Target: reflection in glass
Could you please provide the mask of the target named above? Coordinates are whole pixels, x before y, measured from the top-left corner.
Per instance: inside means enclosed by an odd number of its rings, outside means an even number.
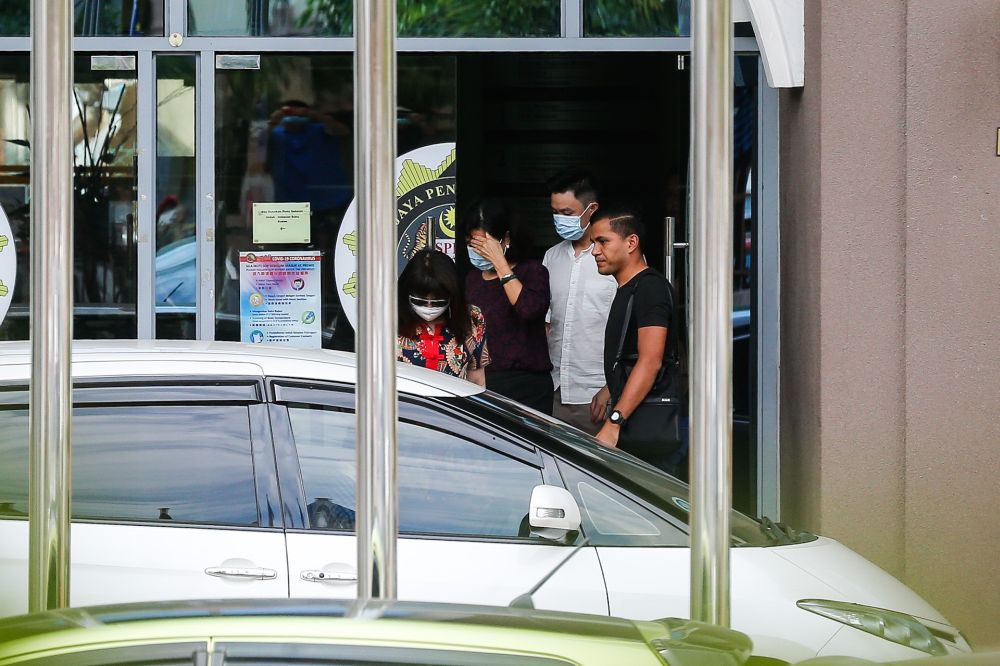
[[[690,36],[690,20],[691,0],[585,0],[584,19],[584,34],[589,37],[600,36],[612,37],[617,36]]]
[[[490,450],[447,434],[404,423],[399,423],[400,458],[400,530],[405,532],[516,537],[529,535],[521,532],[533,488],[542,482],[539,470]]]
[[[75,409],[73,416],[73,517],[111,520],[162,521],[243,525],[258,524],[247,407],[243,406],[183,406],[101,407]]]
[[[188,31],[191,35],[214,36],[331,36],[339,34],[334,26],[329,23],[329,16],[324,6],[345,4],[323,0],[285,0],[274,2],[267,0],[249,0],[242,2],[211,0],[188,0]],[[347,12],[353,11],[351,2],[346,2]]]
[[[586,513],[589,520],[599,534],[607,536],[658,536],[660,532],[654,524],[597,487],[586,482],[579,482],[576,487],[582,502],[582,507]]]
[[[163,0],[74,0],[74,12],[75,34],[79,36],[163,36]]]
[[[157,99],[156,112],[156,232],[155,285],[156,337],[162,339],[192,339],[196,338],[195,317],[198,288],[196,222],[196,119],[195,90],[196,58],[192,55],[160,55],[156,61]]]
[[[163,0],[73,0],[74,20],[74,31],[77,36],[163,36]],[[30,0],[3,0],[0,12],[0,36],[28,36],[30,23]]]
[[[353,197],[353,83],[352,58],[349,54],[261,55],[259,70],[218,69],[216,73],[216,190],[217,194],[216,339],[239,340],[239,251],[319,249],[323,254],[321,270],[323,347],[353,350],[354,331],[342,311],[334,277],[334,245],[345,213]],[[402,152],[428,144],[455,140],[455,83],[456,61],[454,56],[403,56],[399,58],[398,125],[398,149]],[[252,204],[267,202],[310,203],[310,244],[252,244]]]
[[[31,131],[28,111],[29,97],[29,59],[27,55],[0,55],[0,204],[8,218],[13,235],[12,243],[8,243],[1,251],[17,254],[17,272],[14,290],[5,297],[11,299],[10,309],[0,328],[0,340],[28,339],[29,333],[28,307],[30,283],[29,273],[30,241],[29,176],[30,153],[29,144]]]
[[[78,310],[74,322],[74,336],[81,338],[136,337],[136,234],[137,140],[136,125],[137,95],[135,71],[92,71],[90,55],[76,55],[75,62],[73,100],[74,176],[74,301]]]
[[[29,478],[28,474],[29,458],[28,435],[29,419],[28,410],[0,410],[0,516],[15,517],[28,517]]]
[[[30,24],[30,4],[31,0],[6,0],[3,4],[3,9],[0,13],[0,36],[4,37],[15,36],[28,36]]]
[[[247,408],[243,406],[184,406],[99,407],[75,408],[73,414],[73,517],[99,520],[244,525],[258,525]],[[28,416],[26,410],[0,411],[0,516],[27,516],[28,507]]]
[[[74,147],[74,249],[73,277],[75,338],[136,337],[136,304],[136,113],[137,91],[134,71],[92,71],[90,55],[76,55],[74,62],[75,67],[72,106],[72,127]],[[28,203],[30,154],[29,95],[29,58],[27,54],[0,56],[0,138],[3,142],[0,166],[0,202],[8,215],[14,236],[14,249],[18,255],[18,276],[10,311],[0,330],[0,339],[26,339],[28,335],[30,232],[30,213]]]
[[[560,469],[569,489],[577,500],[580,507],[584,530],[593,545],[601,546],[688,546],[688,536],[684,532],[636,502],[626,497],[616,490],[572,466],[560,462]]]
[[[402,421],[399,425],[399,528],[401,532],[512,537],[523,536],[524,521],[533,487],[542,482],[539,470],[464,439]],[[355,504],[355,418],[352,413],[293,407],[289,412],[302,470],[312,527],[316,529],[353,529]]]
[[[502,37],[555,36],[559,34],[560,0],[397,0],[397,16],[398,34],[402,36],[485,37]],[[208,0],[188,0],[189,33],[196,35],[229,36],[347,36],[352,35],[353,5],[352,0],[286,0],[279,2],[268,0],[249,0],[243,3]]]

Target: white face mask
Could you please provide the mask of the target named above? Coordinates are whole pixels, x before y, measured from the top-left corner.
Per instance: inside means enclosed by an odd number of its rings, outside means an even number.
[[[438,300],[430,300],[410,295],[409,299],[411,307],[416,314],[424,320],[428,322],[434,321],[447,311],[450,302],[446,299]]]

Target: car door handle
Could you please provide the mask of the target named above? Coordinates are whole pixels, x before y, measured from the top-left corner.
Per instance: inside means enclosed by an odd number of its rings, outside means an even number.
[[[357,582],[358,578],[357,573],[341,571],[334,572],[318,570],[305,570],[300,573],[301,579],[308,582],[314,582],[318,583],[327,582],[331,582],[335,583],[342,582]]]
[[[264,580],[276,578],[277,574],[276,570],[268,568],[258,567],[211,567],[205,569],[205,573],[210,576],[231,578],[250,579]]]

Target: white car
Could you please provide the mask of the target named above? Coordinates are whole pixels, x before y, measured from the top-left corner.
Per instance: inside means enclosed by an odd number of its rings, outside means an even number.
[[[73,498],[71,601],[74,605],[191,598],[352,598],[356,591],[354,357],[345,353],[280,349],[233,343],[81,342],[74,347]],[[466,382],[402,364],[399,368],[399,499],[398,588],[401,599],[506,605],[544,577],[584,535],[590,541],[534,595],[537,607],[646,619],[690,614],[687,486],[626,454],[601,447],[590,437]],[[819,655],[849,655],[878,661],[968,651],[966,640],[933,607],[895,579],[838,542],[732,513],[732,627],[752,636],[758,664],[792,662]],[[24,343],[0,343],[0,616],[24,612],[27,607],[28,392],[29,346]],[[565,518],[542,524],[528,506],[562,509]]]

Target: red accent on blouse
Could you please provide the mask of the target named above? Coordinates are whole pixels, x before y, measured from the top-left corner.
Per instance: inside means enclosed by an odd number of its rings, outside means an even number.
[[[445,359],[445,355],[442,353],[441,346],[443,339],[441,326],[435,325],[433,330],[422,327],[420,333],[419,351],[421,355],[425,360],[425,367],[430,369],[437,370],[441,361]]]

